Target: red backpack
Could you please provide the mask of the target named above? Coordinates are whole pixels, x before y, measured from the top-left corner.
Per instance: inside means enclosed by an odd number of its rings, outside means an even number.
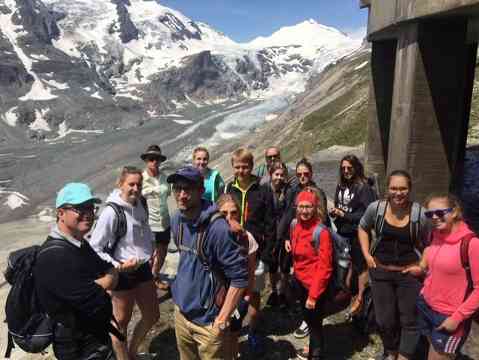
[[[474,233],[470,233],[461,239],[460,250],[461,263],[466,272],[467,280],[468,284],[464,300],[466,300],[472,292],[474,290],[474,286],[471,271],[468,250],[469,252],[469,245],[472,239],[475,235]],[[479,309],[470,318],[479,324]]]

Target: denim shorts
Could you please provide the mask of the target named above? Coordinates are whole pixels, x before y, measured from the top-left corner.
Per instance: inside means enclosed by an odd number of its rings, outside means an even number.
[[[428,338],[436,351],[440,353],[450,354],[454,354],[458,353],[465,342],[469,333],[470,327],[470,321],[462,322],[454,333],[449,333],[443,330],[439,331],[435,329],[449,316],[435,311],[427,304],[422,295],[419,296],[417,301],[418,319],[418,325],[420,333]]]

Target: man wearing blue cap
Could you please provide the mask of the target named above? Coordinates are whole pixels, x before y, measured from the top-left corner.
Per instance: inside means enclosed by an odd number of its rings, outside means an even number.
[[[112,310],[111,298],[106,291],[115,288],[118,281],[118,272],[113,266],[99,257],[84,238],[93,225],[96,209],[95,204],[101,201],[93,196],[88,185],[81,183],[69,183],[60,190],[56,198],[57,222],[40,250],[34,272],[36,291],[41,305],[46,312],[56,323],[53,349],[57,359],[114,359],[108,332],[111,328]]]
[[[173,193],[179,210],[172,218],[171,227],[174,238],[180,251],[180,259],[176,278],[172,286],[172,295],[175,306],[175,329],[178,348],[181,360],[206,359],[231,359],[231,352],[226,349],[227,335],[230,318],[248,284],[247,259],[240,246],[236,241],[225,219],[218,215],[218,210],[215,204],[202,199],[203,191],[203,177],[197,168],[189,166],[178,170],[167,178],[167,182],[173,184]],[[222,287],[223,283],[229,283],[229,288]],[[225,296],[218,296],[221,292]]]

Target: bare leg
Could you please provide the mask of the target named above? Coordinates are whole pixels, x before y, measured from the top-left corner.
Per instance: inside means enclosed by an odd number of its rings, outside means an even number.
[[[250,302],[248,309],[249,321],[249,325],[250,331],[256,329],[257,324],[260,313],[260,294],[256,292],[251,293]]]
[[[113,309],[113,313],[119,325],[119,331],[126,336],[127,332],[128,324],[131,318],[132,313],[134,304],[134,295],[131,289],[126,291],[114,291],[111,293]],[[117,360],[129,360],[127,341],[122,342],[112,335],[111,338],[113,347]]]
[[[133,290],[136,302],[141,312],[141,319],[135,326],[133,333],[132,339],[130,343],[128,351],[131,359],[135,359],[138,351],[138,348],[147,333],[158,320],[160,316],[158,300],[156,294],[156,289],[152,281],[148,281],[140,284]]]

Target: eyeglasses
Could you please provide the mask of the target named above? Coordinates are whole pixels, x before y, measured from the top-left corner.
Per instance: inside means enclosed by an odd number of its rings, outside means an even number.
[[[160,158],[158,157],[146,157],[146,161],[150,162],[157,161],[155,162],[160,162]]]
[[[278,158],[281,156],[278,154],[274,155],[272,155],[266,156],[266,159],[271,160],[273,160]]]
[[[70,210],[81,216],[82,215],[91,214],[96,215],[99,209],[97,206],[91,205],[84,205],[82,206],[67,206],[63,207],[63,209],[68,210]]]
[[[298,204],[297,209],[302,210],[310,210],[314,208],[312,205],[299,205]]]
[[[428,210],[424,212],[426,218],[431,219],[435,214],[438,218],[442,218],[447,214],[453,211],[453,209],[451,208],[445,208],[443,209],[438,209]]]
[[[173,186],[173,190],[175,193],[179,193],[182,191],[184,191],[186,193],[191,193],[194,189],[194,187],[192,186],[184,185],[174,184]]]

